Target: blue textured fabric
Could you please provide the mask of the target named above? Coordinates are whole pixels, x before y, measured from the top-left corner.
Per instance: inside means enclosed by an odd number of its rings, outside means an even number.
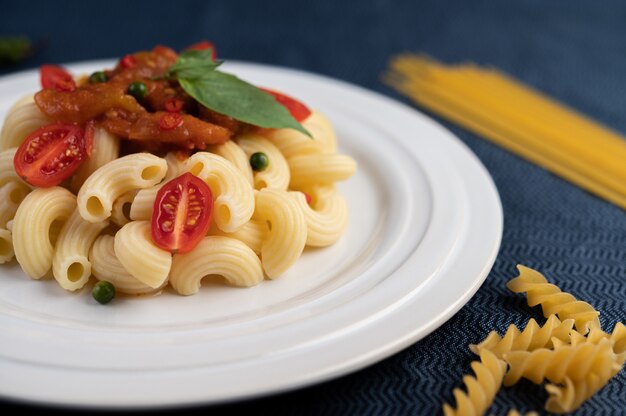
[[[213,39],[222,57],[300,68],[352,82],[408,103],[379,80],[392,55],[406,51],[422,51],[449,63],[469,60],[501,69],[622,132],[626,132],[626,5],[621,1],[588,2],[583,0],[555,2],[536,1],[404,1],[364,0],[357,2],[324,1],[212,2],[197,1],[141,2],[110,0],[103,2],[3,1],[0,13],[0,35],[25,34],[43,43],[39,54],[10,71],[36,66],[45,62],[67,62],[115,56],[161,43],[179,48],[201,39]],[[524,297],[507,292],[505,282],[516,273],[514,267],[518,262],[543,271],[550,280],[601,310],[602,324],[609,329],[618,321],[626,321],[626,212],[465,131],[442,121],[476,153],[495,179],[504,207],[504,233],[501,249],[488,279],[469,303],[448,322],[420,342],[375,365],[336,380],[289,393],[200,411],[290,414],[439,414],[442,403],[452,401],[452,389],[461,386],[462,375],[468,373],[472,357],[467,344],[481,340],[492,328],[503,332],[510,323],[523,324],[530,316],[541,318],[538,311],[527,308]],[[523,382],[514,388],[501,390],[488,414],[504,415],[508,409],[541,410],[546,397],[542,387]],[[624,370],[575,414],[583,415],[626,413],[626,379]]]

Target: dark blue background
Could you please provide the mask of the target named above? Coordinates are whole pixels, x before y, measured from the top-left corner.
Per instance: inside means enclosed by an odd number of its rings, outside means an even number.
[[[216,42],[220,57],[300,68],[345,80],[408,102],[379,81],[391,57],[403,51],[420,51],[447,62],[471,61],[497,67],[624,133],[626,128],[626,3],[619,1],[497,1],[311,1],[137,2],[116,0],[93,2],[0,1],[0,35],[25,34],[44,45],[37,55],[10,71],[34,67],[45,62],[67,62],[114,57],[162,43],[178,49],[204,38]],[[461,386],[461,375],[468,373],[472,356],[466,345],[480,340],[493,328],[503,331],[509,323],[523,324],[530,316],[539,317],[539,312],[528,308],[523,297],[508,293],[504,286],[518,262],[540,269],[554,282],[600,309],[605,329],[626,318],[626,212],[465,131],[443,122],[477,154],[493,177],[501,195],[505,218],[502,246],[494,268],[476,296],[449,322],[417,344],[371,367],[339,379],[292,393],[217,408],[203,409],[202,413],[241,411],[283,414],[437,414],[443,401],[451,401],[453,388]],[[514,388],[501,390],[488,414],[502,415],[513,407],[523,410],[541,410],[546,397],[542,387],[523,382]],[[626,409],[624,370],[578,412],[582,415],[617,414]]]

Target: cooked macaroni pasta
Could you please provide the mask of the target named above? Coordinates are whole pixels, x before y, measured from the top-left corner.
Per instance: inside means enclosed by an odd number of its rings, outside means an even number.
[[[120,262],[117,257],[114,250],[114,237],[109,235],[101,235],[96,239],[91,248],[89,254],[89,258],[92,273],[98,280],[107,281],[113,284],[117,291],[128,294],[135,295],[154,293],[161,289],[168,281],[164,281],[160,287],[153,288],[142,282],[131,275]]]
[[[297,259],[302,254],[307,238],[307,225],[305,217],[301,209],[288,192],[265,188],[256,194],[256,207],[254,215],[255,220],[267,221],[269,228],[268,237],[262,242],[261,255],[263,267],[267,275],[271,279],[276,278],[287,270]]]
[[[41,279],[51,270],[54,250],[55,235],[58,231],[59,225],[65,222],[76,208],[76,197],[66,189],[57,186],[49,188],[38,188],[28,194],[19,207],[13,221],[13,245],[16,258],[24,272],[33,279]]]
[[[14,256],[14,252],[12,238],[12,233],[7,229],[0,228],[0,264],[3,264],[11,260]]]
[[[153,243],[151,238],[150,223],[146,221],[132,221],[124,226],[115,234],[114,247],[115,254],[117,258],[129,274],[150,287],[155,289],[163,286],[167,280],[170,270],[172,261],[172,257],[170,253],[158,247]]]
[[[35,103],[32,94],[23,98],[17,102],[10,108],[0,132],[0,150],[5,150],[19,146],[27,136],[39,128],[49,123],[49,121],[41,112]]]
[[[61,287],[69,291],[74,291],[83,287],[88,281],[91,275],[91,265],[88,259],[88,254],[92,244],[101,231],[108,226],[108,221],[104,221],[97,223],[86,222],[81,216],[77,208],[62,227],[56,243],[52,265],[53,276]]]
[[[213,193],[214,201],[214,219],[218,228],[225,232],[234,232],[250,220],[254,210],[254,191],[245,177],[232,163],[220,156],[205,152],[197,152],[186,161],[184,171],[189,172],[206,182]]]
[[[108,163],[97,169],[85,182],[78,193],[77,200],[80,214],[88,222],[99,222],[107,219],[111,214],[113,202],[124,193],[134,189],[139,189],[151,187],[162,180],[166,173],[167,165],[165,160],[149,153],[138,153],[128,155]]]
[[[224,277],[229,284],[236,286],[249,287],[257,284],[263,280],[263,270],[260,259],[247,245],[240,241],[232,238],[220,236],[206,236],[191,252],[184,254],[174,254],[169,282],[177,293],[184,295],[191,295],[198,292],[202,278],[208,275],[218,275]]]
[[[120,145],[118,137],[102,128],[96,128],[94,133],[93,142],[93,148],[90,156],[79,168],[72,177],[71,184],[71,189],[76,193],[88,177],[99,168],[112,161],[118,158]]]
[[[255,189],[261,189],[266,188],[282,190],[287,190],[290,182],[290,171],[289,166],[285,158],[278,148],[268,140],[261,136],[248,134],[237,139],[237,142],[246,154],[248,158],[253,154],[259,152],[265,153],[269,160],[267,168],[262,171],[254,172],[254,185]]]

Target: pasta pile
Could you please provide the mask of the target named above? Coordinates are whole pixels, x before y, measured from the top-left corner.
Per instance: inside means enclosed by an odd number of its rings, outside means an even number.
[[[547,320],[542,328],[534,319],[530,319],[525,328],[521,331],[514,325],[510,325],[503,337],[493,330],[480,344],[470,346],[471,351],[479,355],[479,361],[472,362],[471,366],[476,376],[464,376],[467,393],[457,388],[454,392],[457,408],[444,403],[443,410],[445,415],[482,415],[492,403],[501,385],[509,386],[524,378],[538,384],[548,381],[545,388],[549,396],[545,406],[546,410],[555,413],[567,413],[577,409],[621,370],[626,360],[626,327],[620,321],[610,334],[600,328],[599,312],[586,302],[577,300],[570,294],[562,292],[558,287],[550,283],[536,271],[518,264],[519,276],[511,280],[506,286],[514,293],[527,293],[529,307],[540,305]]]
[[[335,182],[349,178],[356,171],[356,162],[349,156],[338,154],[333,128],[322,114],[315,111],[302,123],[315,139],[291,129],[260,130],[185,157],[171,151],[164,158],[148,153],[134,153],[119,158],[120,139],[102,128],[96,128],[92,154],[63,186],[35,188],[25,182],[15,173],[13,162],[16,149],[30,133],[49,122],[41,113],[30,96],[18,101],[9,111],[0,134],[0,262],[5,263],[15,257],[26,275],[37,280],[52,275],[62,288],[72,292],[83,288],[92,277],[113,283],[118,292],[133,294],[159,293],[168,283],[180,295],[190,295],[198,292],[203,276],[220,274],[230,285],[246,287],[256,285],[265,278],[273,279],[284,273],[301,255],[305,246],[322,247],[335,243],[343,233],[348,219],[346,202],[336,189]],[[173,255],[155,245],[150,236],[150,221],[157,192],[164,183],[188,171],[201,179],[211,188],[214,199],[213,223],[206,237],[191,252]],[[254,173],[248,160],[254,152],[264,152],[269,158],[267,169]]]

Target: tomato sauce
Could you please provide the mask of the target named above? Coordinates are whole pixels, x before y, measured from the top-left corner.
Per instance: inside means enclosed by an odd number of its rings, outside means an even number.
[[[114,69],[105,71],[106,81],[101,83],[86,83],[70,91],[46,88],[35,94],[35,101],[40,110],[53,121],[59,122],[83,124],[92,121],[114,134],[132,141],[145,142],[144,150],[159,148],[168,149],[175,147],[190,149],[205,149],[207,145],[223,143],[243,128],[244,124],[229,117],[218,114],[204,108],[183,91],[176,81],[163,78],[168,68],[176,62],[177,53],[168,47],[158,46],[151,51],[137,53],[125,56]],[[174,99],[181,100],[180,114],[182,118],[182,124],[172,129],[161,129],[158,122],[166,109],[166,103]],[[128,93],[129,84],[138,81],[145,84],[147,91],[146,96],[139,99]]]

